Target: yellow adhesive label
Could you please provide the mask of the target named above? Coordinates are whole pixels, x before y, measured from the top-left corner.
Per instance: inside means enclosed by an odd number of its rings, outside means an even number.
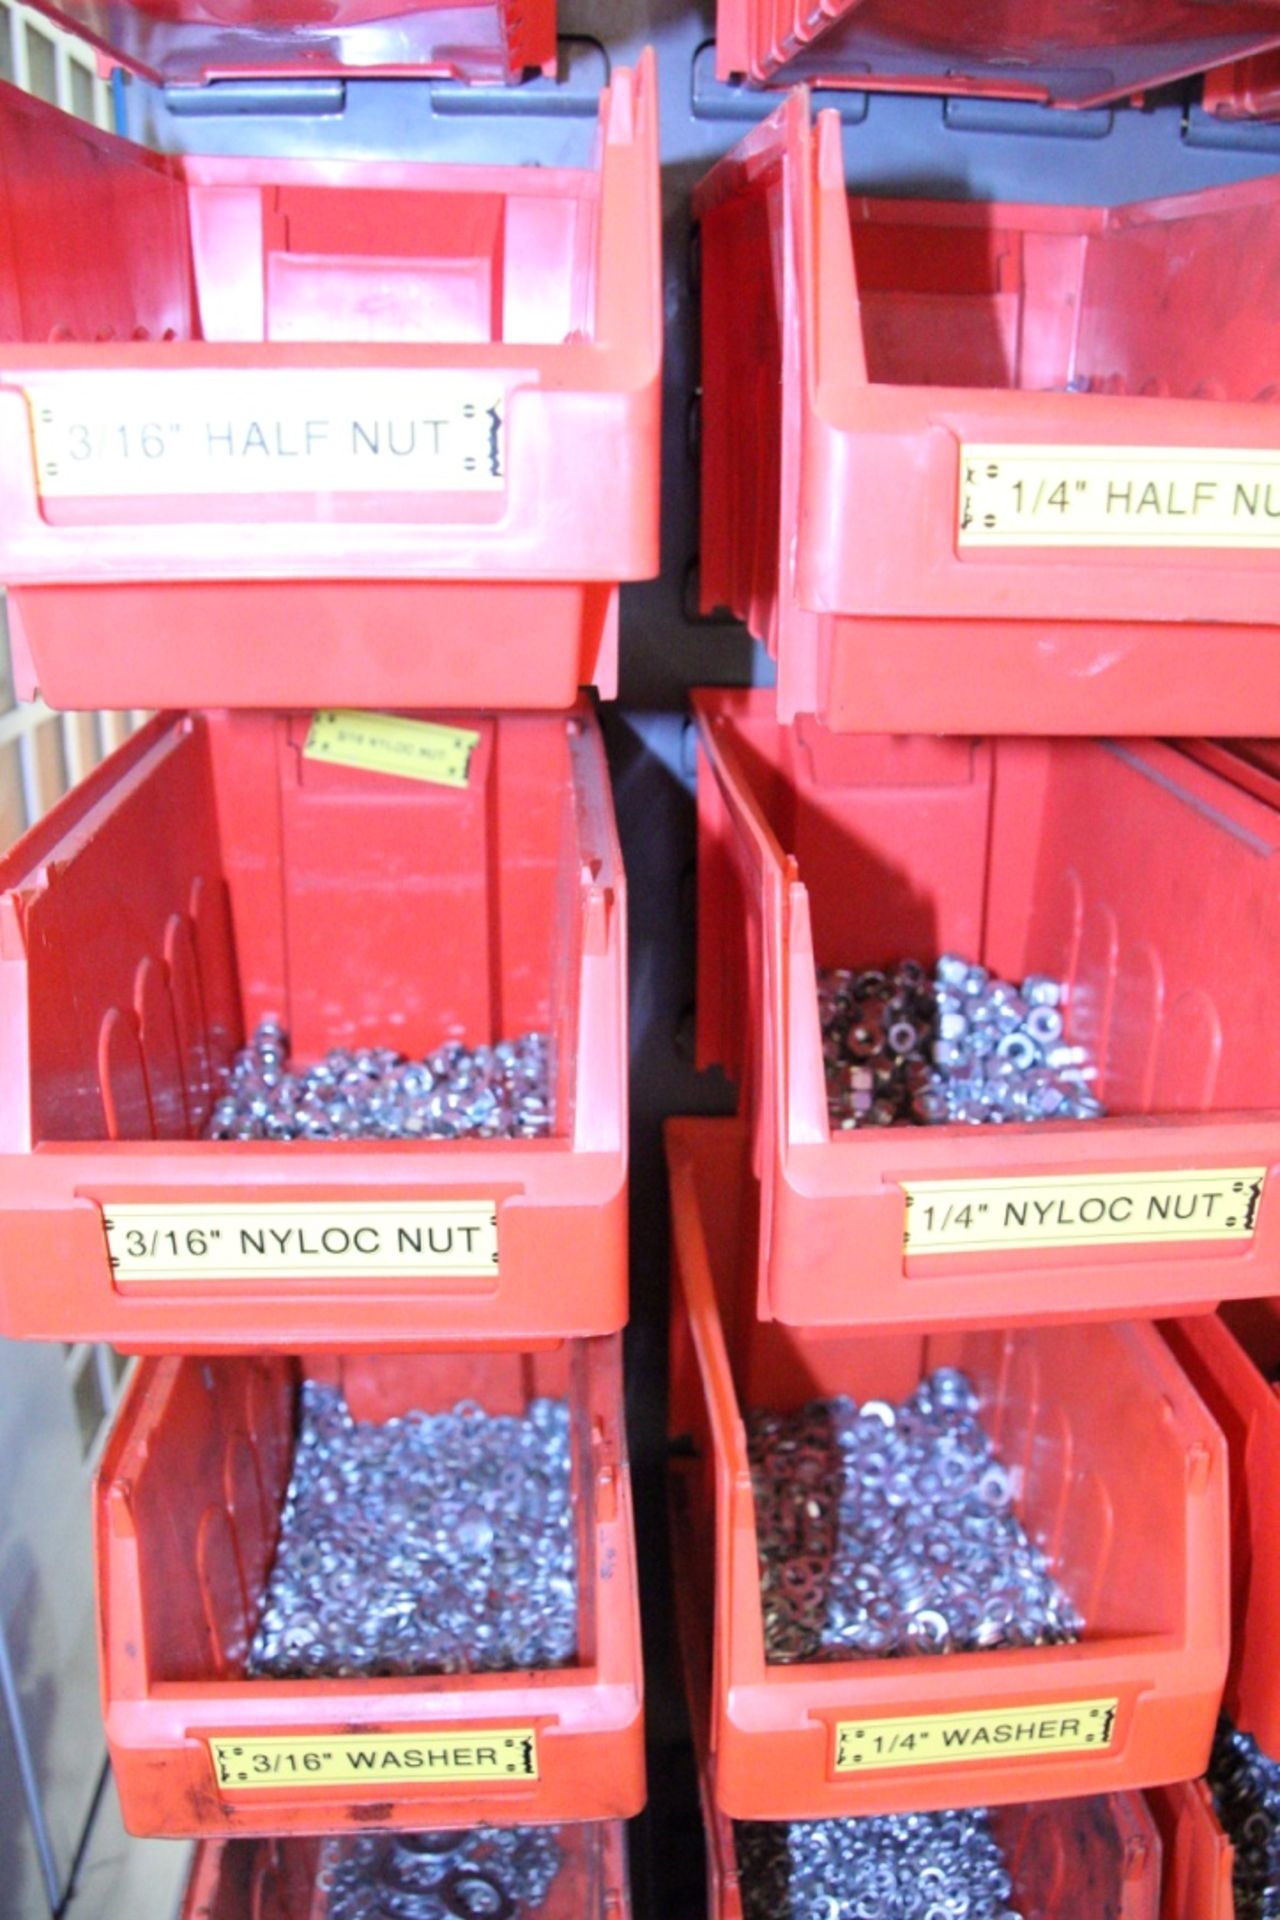
[[[246,1205],[190,1204],[159,1206],[107,1203],[103,1207],[104,1228],[114,1280],[119,1284],[243,1281],[266,1277],[339,1279],[498,1276],[499,1264],[496,1200],[370,1203],[356,1205],[267,1202]]]
[[[904,1251],[910,1256],[1059,1247],[1202,1241],[1246,1240],[1252,1237],[1266,1176],[1264,1167],[977,1180],[901,1181],[906,1200]]]
[[[1280,548],[1280,450],[962,444],[959,451],[958,542],[960,549],[997,546],[1067,546]]]
[[[384,1797],[391,1788],[461,1782],[535,1781],[539,1778],[536,1728],[520,1727],[475,1731],[419,1731],[402,1734],[288,1736],[241,1739],[208,1739],[209,1752],[218,1788],[230,1792],[292,1787],[370,1787]]]
[[[359,769],[396,775],[453,788],[466,788],[471,758],[481,736],[477,732],[393,715],[352,710],[324,710],[313,715],[303,751],[306,758]]]
[[[944,1714],[838,1722],[833,1729],[833,1771],[838,1774],[865,1773],[918,1766],[937,1766],[1032,1755],[1109,1751],[1114,1740],[1118,1701],[1112,1697],[1082,1701]]]
[[[44,498],[196,497],[298,493],[499,492],[505,484],[505,388],[491,376],[460,372],[381,369],[208,369],[197,372],[112,370],[108,376],[74,372],[26,387],[38,490]]]

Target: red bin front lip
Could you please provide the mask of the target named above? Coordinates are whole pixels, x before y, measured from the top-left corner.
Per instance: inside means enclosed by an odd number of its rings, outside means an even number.
[[[594,1663],[565,1670],[371,1679],[153,1681],[147,1673],[147,1622],[141,1599],[141,1540],[132,1503],[134,1485],[150,1457],[179,1368],[194,1363],[177,1357],[141,1361],[117,1413],[93,1482],[101,1703],[127,1827],[140,1835],[186,1836],[347,1830],[354,1816],[376,1825],[430,1828],[489,1821],[501,1825],[629,1817],[643,1806],[643,1679],[632,1503],[621,1394],[621,1336],[616,1334],[587,1342],[593,1398],[605,1395],[611,1431],[582,1463],[602,1498],[596,1514],[593,1594],[583,1599],[596,1635]],[[211,1782],[205,1739],[246,1735],[463,1730],[514,1723],[539,1729],[539,1780],[518,1786],[469,1784],[392,1795],[341,1788],[290,1795],[286,1789],[221,1800]]]
[[[0,1247],[7,1247],[0,1289],[0,1320],[8,1337],[107,1340],[125,1352],[250,1352],[304,1347],[307,1351],[410,1350],[441,1345],[539,1342],[611,1333],[625,1325],[628,1311],[626,1151],[579,1153],[567,1141],[525,1142],[496,1164],[474,1149],[424,1156],[421,1148],[392,1149],[381,1166],[369,1167],[315,1142],[310,1183],[301,1181],[301,1159],[284,1168],[268,1144],[209,1143],[199,1168],[191,1168],[202,1143],[139,1142],[128,1156],[66,1144],[40,1147],[32,1156],[0,1156]],[[226,1284],[190,1282],[119,1287],[112,1281],[101,1222],[103,1203],[232,1205],[273,1199],[347,1204],[496,1197],[505,1247],[499,1286],[489,1289],[445,1280],[338,1280],[286,1275]],[[42,1247],[47,1279],[36,1289],[24,1278],[39,1266]],[[545,1286],[548,1261],[557,1269],[557,1286]],[[236,1156],[244,1170],[228,1180]]]

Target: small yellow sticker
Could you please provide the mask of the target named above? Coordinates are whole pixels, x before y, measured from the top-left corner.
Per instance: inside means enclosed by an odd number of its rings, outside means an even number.
[[[537,1729],[521,1727],[464,1731],[419,1731],[402,1734],[287,1736],[241,1739],[209,1738],[208,1747],[218,1788],[228,1792],[290,1788],[371,1787],[383,1798],[392,1787],[433,1785],[452,1782],[538,1780]]]
[[[957,541],[960,548],[1004,546],[1085,546],[1280,549],[1280,449],[1248,449],[976,444],[960,444]]]
[[[107,1202],[103,1207],[103,1221],[113,1278],[117,1284],[251,1281],[256,1278],[330,1279],[458,1277],[481,1276],[491,1281],[499,1272],[497,1210],[495,1199],[355,1204],[264,1202],[238,1206],[218,1203],[154,1206]]]
[[[323,710],[313,715],[304,749],[305,758],[358,769],[399,776],[453,788],[466,788],[472,755],[481,737],[477,732],[394,715],[350,710]]]
[[[505,485],[505,386],[499,379],[462,370],[366,368],[226,368],[114,370],[107,376],[70,369],[26,388],[37,489],[44,498],[214,498],[322,494],[501,492]]]
[[[924,1716],[841,1721],[833,1727],[833,1771],[838,1774],[867,1773],[918,1766],[939,1766],[1030,1755],[1109,1751],[1114,1741],[1118,1701],[1112,1697]]]
[[[1060,1247],[1247,1240],[1253,1235],[1266,1176],[1265,1167],[977,1180],[904,1180],[901,1184],[906,1198],[904,1252],[910,1256]]]

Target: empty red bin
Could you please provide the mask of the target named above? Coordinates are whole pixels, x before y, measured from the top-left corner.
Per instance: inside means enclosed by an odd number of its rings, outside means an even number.
[[[107,1444],[95,1493],[100,1656],[107,1739],[126,1826],[138,1835],[248,1835],[550,1823],[630,1817],[644,1804],[642,1694],[636,1576],[622,1403],[620,1335],[542,1351],[341,1359],[306,1366],[290,1358],[153,1359],[142,1362]],[[551,1670],[409,1678],[249,1679],[245,1653],[263,1595],[290,1470],[295,1395],[304,1371],[342,1384],[354,1417],[379,1420],[412,1409],[433,1412],[473,1398],[490,1414],[521,1413],[536,1394],[570,1398],[578,1552],[578,1663]]]
[[[1275,1382],[1280,1371],[1280,1310],[1274,1300],[1235,1303],[1220,1315],[1165,1324],[1164,1330],[1177,1357],[1226,1437],[1230,1456],[1232,1555],[1232,1648],[1224,1705],[1228,1717],[1273,1757],[1280,1758],[1280,1680],[1276,1668],[1276,1635],[1280,1627],[1280,1570],[1275,1549],[1275,1516],[1280,1498],[1280,1399]]]
[[[755,1318],[745,1139],[735,1121],[669,1122],[675,1285],[671,1379],[675,1556],[703,1612],[714,1617],[711,1729],[719,1807],[735,1818],[796,1819],[1025,1802],[1130,1790],[1197,1775],[1206,1765],[1226,1672],[1228,1629],[1226,1449],[1221,1435],[1150,1323],[876,1335],[796,1332]],[[935,1366],[960,1366],[978,1389],[981,1420],[1019,1488],[1018,1513],[1087,1623],[1079,1643],[1033,1649],[782,1664],[766,1661],[756,1518],[744,1421],[754,1406],[786,1411],[827,1394],[899,1401]]]
[[[717,0],[717,73],[724,80],[740,74],[758,82],[803,80],[820,86],[984,96],[1087,107],[1122,98],[1280,44],[1280,16],[1270,0],[1216,6],[1210,15],[1190,0],[1073,0],[991,0],[950,17],[920,0],[825,0],[819,8],[800,0]]]
[[[9,216],[0,272],[0,576],[8,588],[19,689],[69,707],[342,705],[568,707],[581,684],[616,690],[618,582],[656,572],[661,327],[654,68],[647,58],[604,93],[595,162],[585,169],[187,158],[158,155],[101,133],[11,89],[0,89],[0,188]]]
[[[1232,1884],[1234,1852],[1217,1819],[1209,1791],[1204,1781],[1194,1780],[1152,1791],[1147,1797],[1161,1837],[1164,1865],[1160,1920],[1235,1920],[1236,1911]]]
[[[627,1319],[625,893],[601,738],[586,710],[559,716],[453,717],[475,739],[460,787],[308,757],[311,716],[223,713],[155,719],[70,794],[0,862],[0,1019],[9,1063],[0,1108],[0,1331],[35,1337],[108,1340],[127,1350],[341,1350],[465,1340],[535,1340],[612,1331]],[[271,1012],[284,1021],[296,1059],[309,1062],[334,1045],[392,1044],[412,1055],[456,1037],[475,1044],[543,1029],[552,1036],[556,1128],[552,1139],[209,1141],[201,1136],[225,1064],[246,1033]]]
[[[1160,742],[836,736],[810,720],[780,726],[767,693],[696,693],[700,738],[698,1056],[737,1077],[759,1182],[759,1309],[795,1325],[1010,1323],[1204,1309],[1223,1299],[1274,1292],[1280,1235],[1280,1016],[1268,982],[1280,924],[1280,812],[1240,785]],[[881,966],[911,954],[927,964],[951,949],[1015,979],[1043,971],[1068,986],[1068,1032],[1094,1059],[1107,1119],[1002,1126],[830,1128],[814,966]]]
[[[107,56],[158,84],[198,84],[217,79],[279,76],[304,79],[399,74],[490,83],[518,82],[532,69],[556,72],[556,0],[338,0],[174,0],[129,0],[117,7],[100,0],[51,0],[39,10],[94,43]]]
[[[197,1849],[180,1920],[323,1920],[328,1898],[322,1883],[326,1858],[325,1843],[312,1839],[298,1838],[205,1842]],[[536,1910],[546,1920],[628,1920],[631,1911],[626,1856],[625,1829],[620,1821],[563,1826],[556,1836],[563,1860],[547,1899]]]
[[[816,714],[837,731],[1250,733],[1280,700],[1280,418],[1274,405],[1280,268],[1280,186],[1274,178],[1121,208],[871,200],[847,192],[838,116],[825,113],[813,128],[807,94],[799,90],[709,175],[694,197],[702,235],[703,369],[702,605],[729,607],[776,655],[780,715]]]

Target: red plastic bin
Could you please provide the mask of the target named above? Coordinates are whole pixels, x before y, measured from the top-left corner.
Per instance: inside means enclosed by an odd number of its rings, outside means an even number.
[[[672,1121],[667,1129],[676,1276],[671,1375],[670,1431],[691,1444],[675,1450],[676,1559],[714,1623],[712,1737],[719,1805],[734,1818],[796,1819],[1030,1801],[1141,1788],[1201,1773],[1208,1757],[1227,1664],[1228,1610],[1226,1443],[1150,1323],[869,1336],[800,1333],[754,1318],[745,1139],[736,1121]],[[765,1659],[756,1522],[743,1411],[758,1404],[784,1410],[829,1393],[899,1400],[933,1366],[961,1366],[978,1387],[983,1421],[1020,1483],[1019,1514],[1087,1622],[1079,1644],[1012,1651],[771,1665]],[[898,1742],[907,1730],[946,1747],[940,1762]]]
[[[703,346],[701,604],[732,609],[777,658],[780,715],[816,714],[837,731],[1245,734],[1268,730],[1259,717],[1280,711],[1280,419],[1274,401],[1280,278],[1280,179],[1117,208],[872,200],[847,193],[838,116],[827,112],[812,127],[808,95],[799,89],[703,181],[694,198],[702,235]]]
[[[1280,1495],[1280,1389],[1274,1383],[1280,1373],[1280,1302],[1258,1300],[1226,1307],[1221,1315],[1164,1324],[1164,1330],[1173,1351],[1226,1437],[1230,1459],[1232,1554],[1232,1645],[1224,1708],[1235,1726],[1254,1737],[1265,1752],[1280,1759],[1280,1682],[1276,1662],[1276,1635],[1280,1627],[1280,1560],[1276,1554],[1275,1527]]]
[[[0,1023],[8,1066],[0,1102],[0,1333],[45,1338],[106,1340],[126,1350],[350,1350],[471,1340],[526,1341],[614,1331],[627,1320],[625,886],[600,733],[586,709],[563,716],[461,716],[478,739],[460,789],[306,757],[310,715],[218,713],[156,718],[74,790],[0,861]],[[451,1038],[490,1042],[536,1028],[551,1032],[558,1131],[548,1140],[210,1142],[201,1137],[221,1066],[262,1017],[275,1012],[304,1062],[335,1045],[391,1044],[415,1054]]]
[[[1280,928],[1280,812],[1171,746],[1145,741],[835,736],[811,720],[780,726],[767,693],[698,693],[693,697],[704,753],[699,775],[698,1063],[721,1063],[738,1079],[760,1183],[759,1311],[799,1326],[992,1324],[1206,1310],[1222,1299],[1274,1292],[1280,1244],[1280,1014],[1270,979]],[[941,1126],[832,1130],[828,1123],[814,965],[879,966],[912,953],[927,963],[951,948],[1014,978],[1045,971],[1069,986],[1068,1031],[1095,1060],[1108,1119],[997,1127]]]
[[[289,1358],[148,1359],[141,1364],[107,1444],[94,1494],[100,1653],[107,1739],[126,1826],[137,1835],[270,1834],[552,1823],[628,1817],[644,1800],[642,1694],[637,1585],[623,1416],[620,1335],[530,1352],[456,1353],[302,1362]],[[578,1512],[579,1662],[567,1669],[411,1678],[247,1679],[245,1653],[268,1571],[290,1468],[295,1393],[302,1372],[342,1383],[355,1418],[380,1420],[416,1407],[431,1412],[470,1397],[491,1413],[521,1412],[535,1394],[570,1397],[575,1497]]]
[[[1119,1794],[994,1808],[993,1826],[1016,1886],[1008,1906],[1026,1920],[1080,1920],[1085,1913],[1105,1914],[1116,1920],[1220,1920],[1189,1906],[1180,1911],[1161,1911],[1161,1838],[1141,1795]],[[688,1581],[680,1580],[678,1559],[675,1600],[682,1668],[697,1758],[708,1867],[708,1912],[712,1920],[744,1920],[733,1823],[719,1808],[707,1743],[711,1727],[709,1680],[711,1635],[697,1619]],[[680,1498],[673,1507],[678,1552]]]
[[[303,79],[389,75],[447,78],[488,84],[517,82],[535,68],[553,76],[556,68],[556,0],[338,0],[291,0],[287,8],[257,0],[127,0],[118,6],[106,0],[39,0],[39,11],[93,43],[102,53],[156,84],[203,84],[211,80],[277,76]]]
[[[1003,0],[948,16],[918,0],[825,0],[817,7],[799,0],[717,0],[717,75],[723,80],[742,75],[758,83],[804,81],[821,86],[1003,98],[1083,108],[1130,96],[1280,44],[1280,16],[1270,0],[1222,4],[1207,10],[1190,0],[1127,0],[1123,3]]]
[[[287,1840],[204,1842],[197,1849],[180,1920],[324,1920],[327,1896],[316,1880],[323,1867],[322,1841],[296,1838]],[[626,1858],[625,1829],[620,1821],[572,1824],[558,1830],[563,1863],[546,1901],[537,1910],[543,1920],[629,1920],[631,1911]]]
[[[1236,1920],[1232,1881],[1234,1852],[1217,1819],[1207,1786],[1198,1779],[1156,1790],[1147,1797],[1162,1839],[1164,1878],[1159,1920]]]
[[[595,163],[587,169],[165,157],[104,134],[10,88],[0,88],[0,191],[7,220],[0,260],[0,574],[9,592],[18,689],[64,707],[338,705],[568,707],[581,683],[616,691],[618,582],[656,572],[661,317],[654,65],[647,54],[634,72],[619,71],[602,97]]]

